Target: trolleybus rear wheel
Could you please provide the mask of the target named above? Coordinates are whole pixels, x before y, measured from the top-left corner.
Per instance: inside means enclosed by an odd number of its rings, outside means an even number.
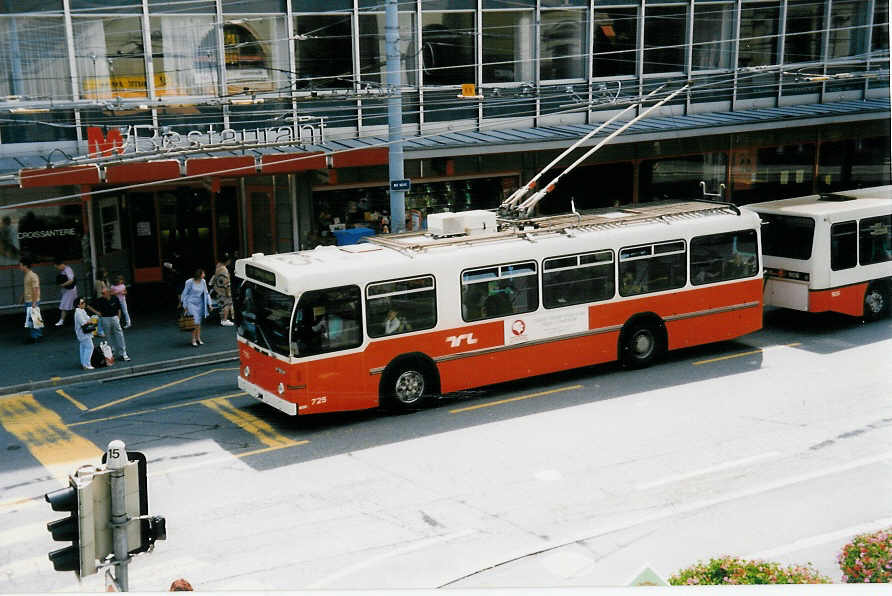
[[[889,283],[879,282],[872,282],[865,293],[864,304],[864,318],[868,321],[874,321],[882,318],[888,315],[890,311],[890,296]]]
[[[621,360],[624,365],[634,368],[643,368],[652,364],[663,351],[663,339],[659,329],[649,322],[640,322],[632,324],[625,329],[622,335],[621,346]]]

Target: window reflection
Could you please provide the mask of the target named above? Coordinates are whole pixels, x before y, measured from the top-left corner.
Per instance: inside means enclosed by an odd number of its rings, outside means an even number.
[[[217,46],[214,35],[214,15],[178,15],[150,17],[151,36],[153,47],[153,66],[156,82],[156,94],[161,95],[212,95],[217,93]]]
[[[819,60],[822,54],[823,3],[807,2],[790,2],[787,11],[787,15],[784,63],[791,63],[813,61]]]
[[[694,22],[693,33],[694,39],[692,67],[696,70],[723,69],[729,68],[731,52],[731,41],[733,37],[733,6],[729,4],[721,5],[712,4],[708,5],[696,5],[694,12]]]
[[[566,79],[578,79],[584,77],[586,25],[585,18],[585,11],[541,11],[540,77],[545,80]]]
[[[470,12],[434,12],[422,14],[422,36],[421,57],[425,85],[456,85],[475,82],[475,35],[474,14]]]
[[[685,56],[686,22],[687,8],[683,6],[661,6],[657,7],[647,7],[645,11],[644,43],[645,48],[643,69],[645,74],[663,72],[676,72],[685,70]]]
[[[482,37],[483,51],[483,82],[490,83],[524,81],[532,81],[532,28],[533,12],[527,11],[484,12]]]
[[[635,74],[637,38],[637,8],[597,8],[594,17],[593,77],[600,77]]]
[[[359,15],[360,41],[360,79],[365,82],[384,84],[386,80],[386,57],[385,16],[382,12],[374,14],[363,14]],[[415,15],[411,13],[399,13],[399,24],[400,50],[402,66],[401,85],[416,85],[415,71],[416,67],[415,53]],[[439,48],[433,55],[440,56]]]
[[[348,88],[352,86],[353,71],[351,21],[352,17],[348,14],[336,15],[299,15],[294,18],[295,44],[295,59],[297,71],[297,87],[301,89],[324,88]]]
[[[134,97],[147,97],[146,76],[140,17],[73,18],[74,40],[77,68],[80,79],[82,96],[87,98]]]
[[[5,17],[0,20],[0,36],[4,41],[0,46],[0,95],[19,95],[36,97],[71,98],[70,75],[65,37],[64,23],[61,17],[32,18],[28,17]]]

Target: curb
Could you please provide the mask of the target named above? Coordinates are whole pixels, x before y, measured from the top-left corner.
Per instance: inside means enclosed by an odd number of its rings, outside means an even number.
[[[91,372],[86,372],[66,377],[59,377],[43,380],[31,381],[15,385],[0,387],[0,395],[12,394],[62,386],[97,380],[111,381],[138,376],[168,372],[210,364],[238,361],[238,350],[227,350],[204,355],[187,357],[174,360],[158,361],[144,364],[123,366],[118,365]]]

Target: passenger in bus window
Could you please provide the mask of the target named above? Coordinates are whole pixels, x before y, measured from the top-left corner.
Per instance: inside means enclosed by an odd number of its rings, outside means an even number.
[[[387,314],[384,323],[384,332],[388,335],[396,333],[407,331],[407,324],[405,320],[399,316],[396,310],[390,309]]]

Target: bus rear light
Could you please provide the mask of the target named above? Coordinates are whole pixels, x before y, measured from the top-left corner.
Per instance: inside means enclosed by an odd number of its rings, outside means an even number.
[[[247,378],[250,376],[250,368],[249,366],[245,366],[243,371],[243,375],[246,379]]]
[[[285,387],[283,383],[281,382],[280,382],[277,387],[277,390],[280,395],[284,394],[285,390]]]

